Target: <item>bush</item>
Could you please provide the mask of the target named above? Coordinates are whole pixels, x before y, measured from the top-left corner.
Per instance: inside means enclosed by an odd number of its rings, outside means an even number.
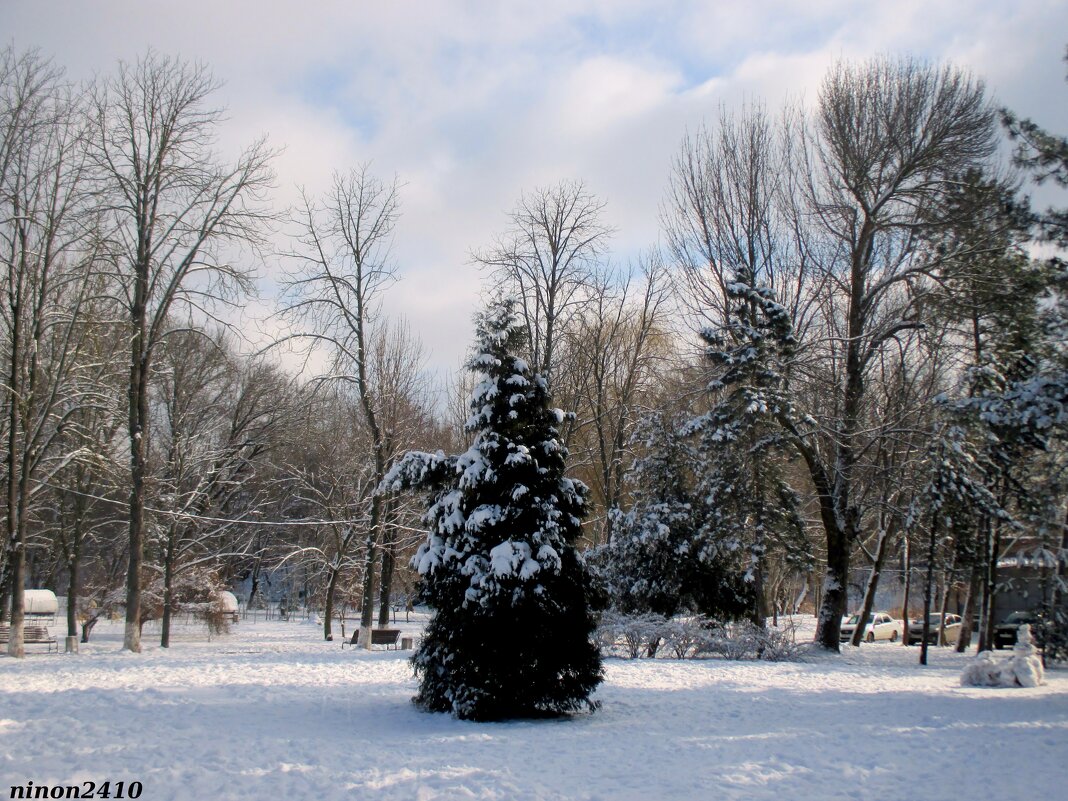
[[[805,645],[796,643],[796,628],[791,622],[781,628],[761,628],[748,621],[721,623],[702,616],[669,619],[656,614],[626,615],[612,609],[604,613],[595,638],[604,655],[624,655],[632,659],[645,655],[653,658],[663,644],[674,658],[679,659],[713,656],[731,660],[756,659],[771,661],[793,661],[799,659],[806,649]]]
[[[805,645],[796,643],[795,632],[796,628],[792,622],[781,628],[760,628],[748,620],[714,627],[708,640],[702,643],[698,650],[699,654],[706,653],[733,660],[758,659],[769,661],[797,661],[806,649]]]
[[[664,633],[664,628],[670,621],[662,616],[650,613],[638,615],[626,615],[610,609],[603,614],[599,625],[595,632],[595,640],[602,653],[611,654],[617,649],[621,640],[629,659],[638,658],[643,651],[649,653],[651,649],[654,654]]]

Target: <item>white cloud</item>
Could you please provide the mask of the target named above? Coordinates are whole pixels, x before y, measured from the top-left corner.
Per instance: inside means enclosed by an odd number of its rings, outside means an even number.
[[[164,4],[111,0],[43,4],[32,0],[10,0],[0,5],[0,25],[19,47],[37,45],[81,79],[110,68],[117,58],[133,59],[150,47],[204,61],[226,82],[217,99],[230,110],[220,144],[231,151],[264,132],[285,151],[277,161],[279,205],[293,202],[297,182],[314,192],[326,186],[331,171],[371,160],[379,177],[402,179],[403,216],[397,231],[395,255],[403,279],[391,292],[387,310],[406,313],[431,352],[431,366],[451,370],[466,350],[480,278],[467,254],[492,240],[522,190],[563,178],[579,178],[607,201],[607,222],[618,229],[614,246],[624,257],[655,241],[670,162],[686,129],[714,116],[718,107],[765,97],[772,110],[788,96],[813,100],[825,68],[836,59],[905,51],[928,59],[952,59],[984,77],[1000,101],[1058,131],[1068,131],[1068,107],[1062,62],[1068,9],[1062,0],[976,0],[959,2],[815,0],[806,3],[670,2],[440,2],[360,4],[349,2],[187,2]]]

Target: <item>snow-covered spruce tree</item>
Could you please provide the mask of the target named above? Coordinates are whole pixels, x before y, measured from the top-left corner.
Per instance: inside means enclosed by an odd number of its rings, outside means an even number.
[[[669,617],[682,612],[698,613],[719,619],[735,619],[744,615],[752,605],[752,589],[743,579],[746,568],[742,552],[736,548],[721,548],[706,522],[711,512],[695,490],[693,467],[698,458],[691,439],[679,435],[680,422],[657,410],[641,421],[631,442],[642,452],[627,473],[626,481],[633,503],[627,512],[615,509],[611,541],[592,552],[591,563],[607,594],[610,605],[626,614],[652,613]]]
[[[566,452],[556,433],[563,413],[549,407],[548,384],[515,354],[523,345],[524,333],[511,300],[493,302],[477,319],[477,350],[466,366],[484,377],[473,392],[467,429],[476,436],[467,452],[453,456],[408,452],[387,475],[382,487],[391,492],[412,489],[428,492],[430,501],[425,518],[430,533],[412,561],[422,579],[421,596],[434,610],[422,643],[412,660],[421,683],[415,703],[428,711],[449,712],[462,719],[491,720],[561,714],[595,706],[589,697],[602,679],[600,656],[591,636],[596,624],[594,589],[584,562],[574,548],[585,509],[586,486],[564,476]]]
[[[927,647],[930,634],[935,564],[946,541],[961,549],[968,549],[966,538],[974,535],[980,518],[996,519],[1012,525],[1012,521],[988,486],[995,468],[974,445],[960,425],[950,425],[933,433],[923,465],[927,480],[919,495],[912,504],[906,523],[907,528],[914,529],[925,525],[927,538],[924,596],[923,629],[920,664],[927,664]]]
[[[723,552],[744,549],[749,556],[745,579],[751,588],[750,618],[761,627],[769,611],[764,585],[768,553],[773,550],[803,568],[810,558],[797,495],[782,478],[781,466],[785,458],[784,423],[796,431],[798,424],[787,392],[787,374],[795,346],[792,321],[786,308],[775,300],[773,290],[758,285],[750,271],[742,268],[725,288],[729,298],[726,319],[720,327],[701,331],[706,357],[713,374],[708,386],[712,401],[712,409],[688,422],[683,432],[694,437],[698,468],[698,492],[707,511],[702,523],[706,530],[702,537]]]

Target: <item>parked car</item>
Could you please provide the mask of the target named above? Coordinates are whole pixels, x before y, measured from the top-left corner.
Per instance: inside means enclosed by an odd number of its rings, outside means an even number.
[[[944,634],[942,642],[938,642],[938,635],[942,617],[941,613],[930,613],[929,618],[929,627],[928,644],[947,645],[951,643],[956,643],[959,637],[961,626],[961,617],[954,614],[946,614]],[[912,645],[921,643],[923,636],[923,618],[909,622],[907,644]]]
[[[1017,633],[1020,626],[1026,624],[1034,625],[1038,620],[1035,613],[1027,611],[1017,611],[1010,614],[1003,622],[996,625],[994,629],[994,646],[999,649],[1015,646],[1017,639]]]
[[[888,640],[895,643],[901,634],[902,622],[894,619],[887,612],[871,613],[865,626],[864,641],[871,642],[878,640]],[[840,642],[848,642],[851,638],[860,618],[860,614],[853,614],[842,626],[840,632]]]

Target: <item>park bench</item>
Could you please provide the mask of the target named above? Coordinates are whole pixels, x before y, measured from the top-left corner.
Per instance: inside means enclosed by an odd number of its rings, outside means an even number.
[[[23,630],[24,634],[24,644],[28,645],[35,644],[44,644],[48,646],[49,653],[54,649],[58,652],[58,643],[56,638],[49,635],[47,628],[42,626],[25,625]],[[9,625],[5,624],[0,625],[0,643],[5,643],[10,642],[11,630]]]
[[[400,629],[371,629],[371,645],[385,645],[387,649],[400,647]],[[358,627],[353,634],[351,639],[343,642],[341,646],[350,645],[354,646],[359,644],[360,629]]]

